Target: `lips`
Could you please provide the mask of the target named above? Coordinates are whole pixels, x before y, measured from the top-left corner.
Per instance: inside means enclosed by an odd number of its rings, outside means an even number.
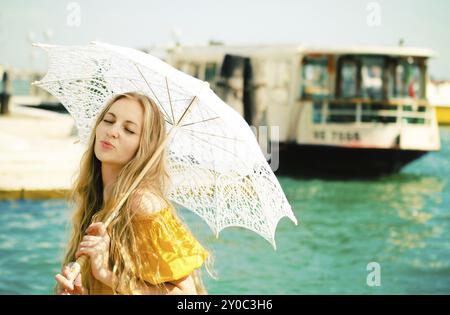
[[[110,142],[106,141],[100,141],[100,144],[101,142],[104,146],[112,148],[114,147]]]

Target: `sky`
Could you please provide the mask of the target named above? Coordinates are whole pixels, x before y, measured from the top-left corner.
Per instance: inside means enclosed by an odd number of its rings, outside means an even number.
[[[97,40],[119,45],[138,48],[173,42],[173,33],[177,34],[181,44],[204,44],[211,40],[221,41],[227,44],[260,44],[295,43],[319,46],[368,45],[397,46],[401,37],[405,46],[430,48],[438,55],[430,61],[430,75],[436,79],[450,79],[450,17],[450,0],[379,0],[375,1],[357,0],[279,0],[275,1],[257,0],[172,0],[128,0],[124,1],[88,0],[69,1],[63,0],[0,0],[0,65],[20,69],[46,69],[46,57],[39,48],[31,46],[31,41],[58,44],[87,44],[91,41]]]

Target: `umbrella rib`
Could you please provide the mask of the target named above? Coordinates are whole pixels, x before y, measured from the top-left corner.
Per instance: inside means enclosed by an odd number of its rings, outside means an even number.
[[[241,139],[228,137],[220,135],[210,133],[199,131],[194,130],[190,129],[183,128],[182,130],[189,131],[196,133],[208,135],[212,136],[219,137],[231,140],[245,141]]]
[[[172,120],[175,121],[173,110],[173,106],[172,105],[170,93],[168,85],[167,75],[165,78],[165,79],[167,90],[169,101],[172,117]]]
[[[135,66],[138,70],[140,74],[144,80],[150,90],[160,105],[160,106],[163,110],[167,116],[169,116],[165,110],[162,104],[155,93],[154,92],[150,85],[141,71],[139,67],[135,62],[134,64]],[[171,123],[172,125],[174,124],[172,123]]]
[[[208,144],[209,145],[215,146],[216,147],[222,150],[231,154],[237,158],[238,158],[238,156],[234,154],[234,153],[219,146],[205,140],[196,136],[191,133],[188,133],[189,136],[190,134],[190,136],[202,141]]]
[[[200,123],[207,121],[211,121],[210,120],[221,118],[218,116],[217,117],[213,117],[203,120],[195,122],[184,124],[180,126],[183,127],[195,124]]]
[[[177,123],[178,126],[179,124],[182,120],[184,117],[186,113],[189,109],[195,100],[196,100],[197,96],[194,96],[191,101],[187,107],[184,111]]]
[[[163,116],[165,117],[165,121],[171,125],[173,125],[173,124],[170,120],[170,119],[167,114],[164,108],[161,106],[164,112]],[[139,90],[139,88],[134,81],[128,78],[129,81],[134,85],[137,90]]]
[[[143,81],[139,78],[132,78],[128,77],[124,78],[122,76],[122,79],[125,79],[131,81],[141,82]],[[156,86],[162,88],[163,86],[164,85],[160,85],[156,83],[152,83],[153,86]]]

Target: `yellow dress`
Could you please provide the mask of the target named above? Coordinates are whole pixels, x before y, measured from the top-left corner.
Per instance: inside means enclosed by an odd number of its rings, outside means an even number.
[[[178,280],[190,274],[204,263],[209,254],[195,238],[172,213],[169,207],[165,207],[157,212],[147,215],[136,215],[132,221],[136,238],[138,251],[137,255],[140,257],[143,279],[153,285],[164,282],[169,282]],[[92,286],[89,294],[113,294],[112,289],[92,277]]]

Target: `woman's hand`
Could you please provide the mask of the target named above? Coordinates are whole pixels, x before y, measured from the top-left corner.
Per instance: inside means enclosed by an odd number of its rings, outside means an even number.
[[[82,279],[80,271],[80,265],[74,262],[67,265],[62,268],[61,273],[56,275],[55,278],[58,284],[58,289],[57,294],[62,295],[82,295],[87,294],[87,290],[82,286]]]
[[[108,265],[110,239],[105,226],[101,221],[90,225],[86,231],[88,233],[83,238],[79,245],[78,249],[75,255],[77,258],[83,254],[89,256],[92,269],[92,273],[95,278],[105,284],[109,285],[111,272]]]

